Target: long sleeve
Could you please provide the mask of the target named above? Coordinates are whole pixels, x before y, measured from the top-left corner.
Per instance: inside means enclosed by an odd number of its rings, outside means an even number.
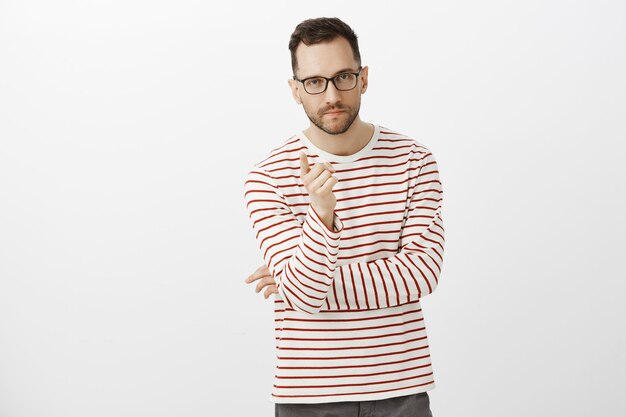
[[[256,239],[264,260],[276,283],[278,294],[293,309],[312,314],[317,313],[321,308],[332,285],[338,255],[340,238],[344,225],[335,214],[333,230],[329,230],[309,203],[304,223],[300,222],[288,205],[274,178],[268,173],[259,168],[255,168],[248,173],[244,186],[244,197]]]
[[[406,220],[401,232],[399,246],[400,250],[393,256],[365,262],[358,262],[343,264],[335,270],[333,289],[329,293],[322,310],[379,309],[403,304],[417,300],[433,292],[438,284],[443,261],[444,241],[444,227],[441,213],[443,194],[437,164],[432,153],[424,148],[420,148],[422,152],[415,167],[410,170],[409,193]]]

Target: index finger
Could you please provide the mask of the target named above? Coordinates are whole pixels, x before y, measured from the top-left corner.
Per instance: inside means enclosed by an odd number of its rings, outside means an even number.
[[[299,162],[300,160],[301,174],[302,176],[306,175],[310,170],[310,168],[306,154],[304,152],[300,152],[299,157],[300,157]]]

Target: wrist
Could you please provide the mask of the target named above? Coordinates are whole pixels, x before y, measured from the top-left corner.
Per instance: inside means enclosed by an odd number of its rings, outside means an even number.
[[[321,210],[316,207],[313,204],[312,207],[319,218],[329,230],[335,232],[334,221],[335,215],[334,210],[330,211],[326,210]]]

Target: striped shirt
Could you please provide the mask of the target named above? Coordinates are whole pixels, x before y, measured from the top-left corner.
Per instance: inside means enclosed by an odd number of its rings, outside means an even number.
[[[428,391],[435,387],[426,329],[419,299],[433,292],[437,285],[442,266],[444,246],[444,233],[442,217],[442,187],[435,158],[428,148],[414,139],[375,124],[374,133],[366,146],[353,155],[341,156],[328,153],[316,147],[302,131],[289,138],[254,166],[247,175],[244,185],[245,202],[261,254],[276,282],[278,294],[274,294],[276,352],[276,368],[270,400],[277,403],[312,403],[377,400]],[[308,193],[301,180],[299,158],[300,150],[307,154],[310,165],[323,161],[332,163],[338,183],[332,188],[337,200],[332,231],[325,225],[310,204]]]

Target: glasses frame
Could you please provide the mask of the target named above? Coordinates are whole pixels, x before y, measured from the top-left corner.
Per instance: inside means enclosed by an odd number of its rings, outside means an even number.
[[[328,77],[318,76],[308,77],[304,79],[299,79],[293,74],[293,79],[298,82],[302,83],[303,87],[307,94],[314,95],[322,94],[328,89],[329,81],[333,83],[334,87],[339,91],[349,91],[354,89],[358,84],[358,77],[364,67],[360,66],[357,72],[343,72],[329,78]],[[347,90],[339,89],[335,81],[336,78],[345,74],[349,74],[357,76],[357,81],[353,87]],[[306,88],[304,83],[308,80],[312,79],[316,79],[318,78],[326,80],[325,86],[323,90],[317,93],[310,93]]]

